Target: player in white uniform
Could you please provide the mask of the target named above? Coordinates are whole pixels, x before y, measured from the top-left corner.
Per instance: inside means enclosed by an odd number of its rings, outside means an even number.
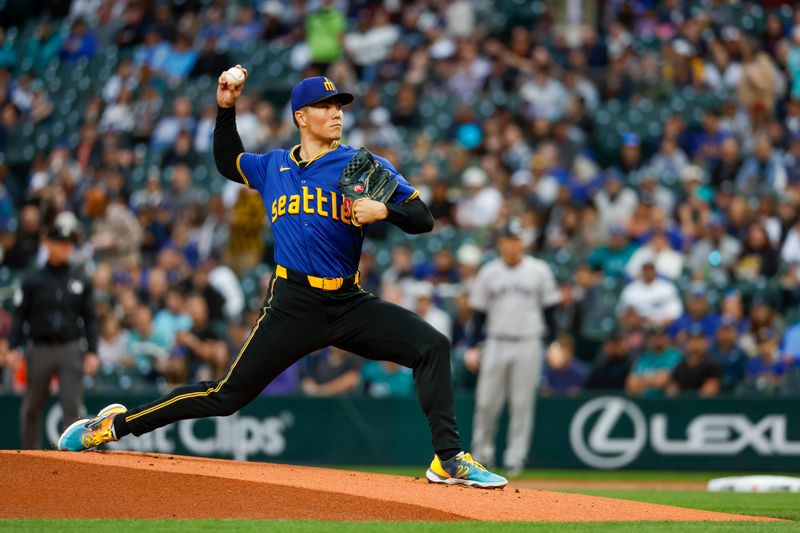
[[[471,347],[465,354],[465,363],[470,370],[478,370],[472,446],[476,458],[485,464],[494,464],[497,427],[499,416],[506,401],[509,406],[509,424],[506,450],[503,456],[503,465],[511,476],[521,473],[528,454],[533,425],[535,396],[541,375],[544,337],[556,338],[554,308],[560,301],[560,293],[550,268],[544,261],[526,255],[521,235],[522,229],[518,220],[512,220],[503,228],[498,244],[500,257],[484,265],[479,271],[471,288],[470,303],[474,315],[470,340]],[[483,335],[486,324],[486,339],[481,350],[475,346]]]

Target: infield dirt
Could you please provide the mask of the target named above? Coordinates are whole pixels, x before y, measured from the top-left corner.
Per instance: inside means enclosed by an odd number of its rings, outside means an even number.
[[[513,482],[503,490],[483,490],[463,487],[431,485],[422,477],[406,477],[318,468],[166,455],[119,452],[0,451],[0,518],[201,518],[444,521],[462,520],[515,521],[732,521],[772,519],[689,509],[615,499],[515,487]]]

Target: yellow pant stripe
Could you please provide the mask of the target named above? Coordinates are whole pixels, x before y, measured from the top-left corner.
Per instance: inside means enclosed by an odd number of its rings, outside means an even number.
[[[170,405],[175,402],[186,399],[206,396],[218,392],[230,377],[232,373],[267,314],[274,296],[274,286],[276,278],[273,278],[272,285],[270,289],[270,299],[264,308],[261,316],[254,327],[229,370],[225,378],[218,383],[216,387],[210,388],[205,391],[200,391],[182,394],[133,415],[126,417],[124,421],[129,422],[150,413]]]

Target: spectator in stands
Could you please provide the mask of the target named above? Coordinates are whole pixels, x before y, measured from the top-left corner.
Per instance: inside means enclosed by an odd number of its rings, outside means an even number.
[[[739,345],[750,357],[754,357],[758,354],[759,332],[764,331],[769,331],[776,334],[780,337],[785,327],[784,321],[777,313],[763,293],[757,293],[751,298],[747,319],[744,323],[742,332],[740,336]]]
[[[196,121],[192,114],[192,103],[190,99],[184,96],[176,99],[173,104],[173,114],[160,119],[156,125],[152,135],[151,143],[154,149],[161,150],[165,149],[174,144],[180,132],[184,131],[194,132]]]
[[[191,283],[193,292],[202,297],[205,303],[208,320],[212,323],[218,323],[224,320],[225,316],[224,314],[225,298],[218,290],[211,285],[209,279],[210,269],[208,263],[204,261],[197,268],[193,273]]]
[[[101,373],[109,374],[121,369],[133,366],[134,362],[132,358],[127,355],[126,348],[128,344],[128,340],[129,332],[121,327],[119,319],[112,313],[108,313],[104,317],[101,322],[98,340],[98,356],[100,360],[101,369]]]
[[[667,394],[671,396],[688,392],[695,392],[701,397],[710,397],[717,396],[721,389],[723,371],[721,366],[707,354],[709,343],[704,329],[701,324],[693,324],[688,331],[683,360],[676,366],[672,372],[671,380],[667,387]]]
[[[795,370],[797,363],[795,359],[784,354],[780,351],[778,334],[775,330],[768,328],[763,328],[757,332],[757,355],[748,359],[743,386],[744,391],[755,391],[768,394],[776,392],[786,383],[787,379]]]
[[[16,231],[6,231],[3,241],[3,254],[2,265],[14,270],[24,270],[31,266],[38,252],[40,237],[42,230],[41,214],[36,206],[32,204],[27,204],[21,210],[17,227],[7,225],[8,230],[16,229]]]
[[[633,278],[638,274],[645,263],[654,263],[658,275],[669,280],[676,280],[683,271],[684,261],[684,256],[671,247],[665,230],[658,228],[652,233],[649,241],[635,251],[626,265],[625,270],[628,277]]]
[[[753,282],[758,278],[769,278],[775,275],[778,269],[779,254],[772,245],[763,225],[757,222],[749,225],[747,236],[735,267],[736,277],[740,280]]]
[[[382,290],[387,285],[391,284],[400,285],[404,293],[409,294],[409,299],[408,303],[403,305],[410,307],[410,295],[413,287],[416,283],[416,279],[413,272],[412,249],[407,245],[401,244],[394,247],[391,253],[391,261],[389,267],[385,269],[381,277],[380,285]]]
[[[711,357],[722,369],[722,390],[730,392],[744,379],[746,367],[748,363],[748,356],[738,345],[738,322],[735,318],[728,316],[723,316],[715,337],[716,341],[710,351]]]
[[[712,168],[719,163],[720,159],[721,144],[727,135],[720,128],[720,118],[717,109],[704,109],[702,119],[702,132],[698,135],[696,151],[693,155],[693,160],[707,168]]]
[[[59,32],[54,32],[51,22],[46,18],[37,23],[33,34],[26,44],[26,49],[25,58],[30,62],[32,69],[36,72],[44,72],[52,59],[57,57],[62,47],[62,37]]]
[[[438,331],[444,335],[451,341],[453,337],[452,320],[449,314],[441,309],[434,301],[434,295],[436,290],[433,284],[427,281],[420,281],[414,285],[412,291],[414,298],[414,311],[430,324]]]
[[[601,220],[605,225],[610,227],[615,224],[622,226],[628,221],[633,214],[638,202],[636,192],[624,185],[621,175],[615,170],[610,170],[605,173],[605,178],[603,188],[595,194],[594,201],[599,213]]]
[[[185,165],[190,170],[198,165],[198,155],[193,146],[193,139],[191,133],[183,129],[179,134],[173,146],[167,150],[162,160],[163,167],[170,167],[179,165]]]
[[[455,210],[456,222],[461,228],[477,228],[492,225],[498,218],[502,201],[502,194],[489,181],[489,176],[481,167],[470,167],[465,170],[461,176],[461,180],[464,188],[464,194],[457,203]]]
[[[63,42],[60,53],[60,58],[64,61],[70,63],[82,58],[92,59],[97,51],[97,45],[95,37],[89,29],[85,21],[79,18],[73,22],[69,33]]]
[[[199,295],[191,295],[186,301],[186,309],[192,325],[189,329],[179,329],[175,335],[175,353],[182,358],[182,382],[194,382],[218,379],[223,375],[228,364],[229,357],[226,345],[212,327],[209,318],[208,308],[203,297]]]
[[[719,214],[712,214],[705,225],[700,227],[701,240],[693,245],[686,265],[695,273],[702,272],[704,278],[712,279],[727,282],[729,278],[728,274],[736,263],[741,252],[741,243],[725,232],[725,224],[724,217]]]
[[[654,212],[662,212],[672,214],[676,211],[676,195],[667,187],[661,184],[656,175],[648,168],[639,173],[639,186],[642,202],[648,202],[654,206]],[[673,242],[672,246],[675,246]]]
[[[685,168],[689,165],[689,160],[686,154],[678,145],[674,138],[665,137],[660,141],[659,150],[650,160],[647,167],[648,174],[655,176],[662,181],[668,183],[677,181]]]
[[[266,212],[262,201],[258,193],[250,189],[241,188],[237,199],[231,213],[230,224],[230,236],[225,254],[225,263],[238,274],[251,270],[262,261],[264,250],[264,241],[262,234],[266,221]]]
[[[164,307],[157,311],[154,316],[153,323],[153,335],[163,339],[170,350],[175,343],[176,336],[180,332],[187,332],[193,325],[192,318],[188,313],[185,298],[182,289],[177,286],[172,286],[167,289],[164,301]]]
[[[655,266],[652,262],[645,262],[641,269],[640,276],[625,287],[619,298],[619,312],[627,307],[633,307],[641,317],[653,324],[667,326],[680,317],[683,311],[683,306],[676,287],[672,282],[658,278]]]
[[[135,66],[142,72],[155,73],[161,66],[166,56],[170,49],[170,44],[164,40],[162,34],[154,27],[149,27],[144,35],[143,41],[137,46],[133,55],[133,61]]]
[[[362,359],[336,347],[331,347],[318,351],[304,359],[304,365],[301,369],[301,389],[305,395],[318,397],[325,397],[349,394],[357,390],[361,381],[361,373]]]
[[[520,88],[520,93],[526,105],[526,113],[529,117],[542,112],[550,122],[560,119],[565,113],[567,105],[567,94],[562,84],[553,74],[553,66],[551,57],[546,48],[539,46],[533,50],[533,65],[534,71],[532,76],[525,80]]]
[[[585,384],[586,390],[610,390],[623,391],[631,368],[632,360],[626,348],[621,330],[614,330],[606,336],[601,352],[597,355],[593,366]]]
[[[625,389],[626,393],[635,396],[663,396],[671,380],[672,373],[684,356],[678,350],[671,345],[669,336],[665,326],[652,326],[648,331],[648,350],[637,359],[627,379]]]
[[[126,5],[123,15],[124,24],[116,37],[116,44],[121,48],[130,48],[142,43],[145,38],[145,33],[148,26],[147,14],[144,6],[136,3]]]
[[[361,378],[364,383],[366,393],[375,398],[392,397],[409,397],[414,394],[415,388],[411,369],[402,366],[389,361],[367,361],[362,368]]]
[[[149,269],[145,277],[143,277],[145,284],[140,294],[141,302],[149,307],[154,314],[165,305],[166,295],[169,288],[169,284],[166,271],[163,268],[157,267]]]
[[[389,16],[383,7],[377,9],[371,18],[363,10],[358,18],[355,30],[345,34],[343,42],[344,47],[355,66],[359,70],[360,78],[368,82],[374,81],[377,76],[377,65],[388,57],[391,48],[400,37],[399,29],[391,23]]]
[[[239,318],[245,310],[245,301],[244,294],[238,279],[232,269],[226,265],[220,263],[219,257],[216,253],[212,253],[202,264],[201,268],[208,269],[208,274],[209,284],[224,297],[224,315],[229,319]]]
[[[228,219],[228,214],[225,208],[221,194],[213,194],[209,199],[205,213],[205,217],[197,231],[197,239],[198,253],[201,260],[205,260],[213,253],[219,253],[224,247],[229,237],[230,229]]]
[[[608,297],[609,293],[604,284],[604,274],[598,266],[591,267],[587,264],[581,264],[576,268],[574,277],[575,283],[569,290],[570,300],[574,305],[570,330],[574,333],[575,349],[575,355],[580,360],[590,362],[595,360],[606,336],[607,332],[604,328],[608,318],[614,315],[613,304]],[[562,308],[566,303],[562,299]]]
[[[790,228],[787,233],[781,249],[781,258],[784,262],[795,266],[800,265],[800,217],[798,217],[796,222]]]
[[[134,113],[137,118],[136,125],[133,132],[133,137],[136,142],[149,142],[153,133],[162,109],[163,102],[160,94],[153,84],[149,83],[143,83],[140,87],[140,95],[134,105]]]
[[[767,54],[760,50],[758,45],[754,40],[747,38],[742,38],[739,47],[742,58],[742,74],[740,82],[736,88],[736,96],[741,106],[747,109],[770,116],[772,115],[775,107],[775,101],[780,92],[778,72],[776,67]]]
[[[105,209],[104,215],[95,221],[94,230],[91,240],[96,252],[96,257],[110,263],[112,267],[124,269],[130,266],[139,265],[141,261],[140,249],[143,233],[138,221],[128,208],[123,197],[117,196],[110,199],[110,203]]]
[[[736,180],[742,166],[742,160],[740,156],[739,144],[735,136],[729,135],[720,142],[719,149],[719,158],[711,167],[710,185],[715,188],[719,187],[724,183],[733,184]]]
[[[170,189],[166,192],[165,199],[168,204],[175,210],[179,212],[193,206],[198,206],[204,204],[204,194],[194,185],[191,167],[187,164],[183,162],[178,162],[172,169],[172,175],[170,181]],[[189,142],[187,134],[187,139],[183,142]]]
[[[342,12],[334,8],[335,0],[324,0],[319,9],[309,14],[305,20],[305,40],[310,52],[312,65],[320,75],[325,75],[329,65],[339,60],[343,52],[342,44],[347,25],[346,19]]]
[[[708,300],[709,296],[705,282],[693,282],[688,289],[685,301],[685,311],[670,327],[670,332],[678,346],[682,346],[687,339],[687,335],[697,326],[701,329],[708,340],[714,337],[719,327],[720,317],[711,311]]]
[[[599,247],[593,250],[587,260],[590,266],[602,268],[607,277],[622,277],[624,274],[625,266],[633,255],[636,250],[637,246],[629,240],[627,232],[621,225],[614,224],[609,227],[610,238],[608,244]]]
[[[736,177],[736,187],[739,192],[752,194],[766,187],[775,192],[782,192],[786,187],[788,177],[782,153],[777,149],[766,135],[762,135],[756,138],[753,154],[745,158],[741,168]]]
[[[197,59],[194,64],[189,76],[193,78],[197,78],[203,76],[216,77],[230,66],[231,61],[227,53],[219,47],[218,36],[210,35],[203,40],[202,48],[198,52]]]
[[[123,59],[118,65],[115,73],[105,84],[102,91],[102,97],[106,104],[110,104],[115,103],[123,90],[134,92],[138,89],[138,79],[133,67],[132,61],[128,59]]]
[[[228,29],[226,39],[226,43],[230,48],[235,50],[245,43],[253,41],[259,37],[263,31],[263,25],[256,12],[252,6],[244,5],[239,8],[236,20]]]
[[[136,367],[143,377],[154,381],[160,377],[169,374],[170,367],[169,354],[171,345],[168,339],[156,335],[153,326],[153,315],[151,309],[144,305],[140,305],[135,309],[132,319],[133,328],[129,336],[125,351],[128,356],[132,358]]]
[[[546,157],[546,147],[543,146],[530,160],[529,170],[521,169],[513,173],[511,181],[512,185],[518,187],[528,205],[549,207],[555,202],[559,187],[558,179],[552,173]]]
[[[542,377],[542,382],[539,390],[545,395],[575,395],[581,392],[589,374],[589,369],[586,364],[574,357],[574,344],[571,336],[563,334],[558,337],[558,343],[551,344],[548,348],[545,359],[545,367]]]
[[[136,122],[141,119],[135,115],[134,100],[134,95],[132,91],[126,88],[120,91],[117,99],[104,110],[100,120],[99,128],[101,133],[116,132],[124,134],[132,134],[136,127]]]

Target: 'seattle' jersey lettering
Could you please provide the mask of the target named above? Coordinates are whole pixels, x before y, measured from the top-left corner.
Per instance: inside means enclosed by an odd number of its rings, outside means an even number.
[[[248,186],[260,193],[271,222],[275,243],[275,262],[295,271],[321,277],[345,277],[354,274],[357,269],[364,237],[364,229],[352,225],[352,215],[348,204],[338,190],[338,180],[344,168],[356,152],[356,148],[336,143],[330,151],[324,152],[302,167],[298,158],[298,145],[290,150],[279,149],[264,154],[242,153],[237,160],[237,168]],[[400,183],[391,199],[390,203],[403,203],[416,197],[418,193],[386,159],[376,156],[376,160],[393,172]]]

